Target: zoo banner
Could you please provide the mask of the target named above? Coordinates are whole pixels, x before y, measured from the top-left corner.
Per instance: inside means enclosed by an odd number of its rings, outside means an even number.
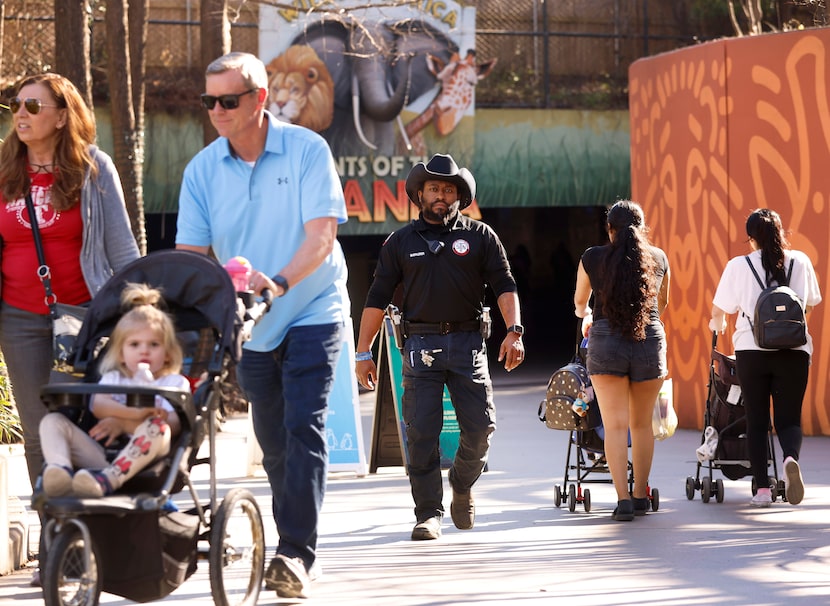
[[[292,8],[260,5],[260,55],[269,72],[268,110],[281,120],[305,126],[319,133],[329,142],[342,180],[350,221],[339,229],[340,235],[391,232],[417,216],[417,208],[408,201],[403,184],[412,166],[436,153],[451,153],[460,166],[472,167],[474,145],[474,85],[490,73],[496,59],[475,56],[475,9],[451,1],[427,0],[394,6],[370,6],[363,0],[344,0],[336,4],[337,10],[309,9],[308,0],[294,0]],[[475,203],[464,212],[476,217],[481,216]]]

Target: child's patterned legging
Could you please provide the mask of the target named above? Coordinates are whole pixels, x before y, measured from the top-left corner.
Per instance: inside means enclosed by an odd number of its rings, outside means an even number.
[[[59,465],[69,469],[100,469],[109,481],[114,491],[159,457],[169,453],[171,435],[169,424],[157,417],[147,418],[137,427],[128,444],[122,449],[111,463],[107,461],[103,447],[61,413],[49,413],[40,423],[40,434],[45,463]]]

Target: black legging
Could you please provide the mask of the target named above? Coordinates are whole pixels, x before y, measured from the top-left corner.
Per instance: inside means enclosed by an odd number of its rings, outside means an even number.
[[[736,365],[746,412],[747,426],[748,453],[752,471],[758,489],[768,486],[768,455],[767,436],[770,426],[770,396],[773,404],[773,423],[784,458],[790,456],[798,460],[802,442],[801,413],[809,373],[809,355],[806,351],[793,350],[761,351],[748,350],[736,352]]]

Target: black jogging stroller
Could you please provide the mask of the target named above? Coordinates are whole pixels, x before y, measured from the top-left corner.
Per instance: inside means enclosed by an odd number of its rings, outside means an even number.
[[[182,424],[181,434],[172,441],[169,454],[147,467],[112,495],[101,498],[48,497],[36,489],[32,502],[44,521],[41,561],[41,574],[45,606],[96,606],[102,590],[138,602],[160,599],[174,590],[197,569],[197,560],[208,556],[211,593],[217,606],[256,604],[263,578],[265,553],[263,524],[258,504],[250,491],[234,487],[219,501],[216,478],[216,435],[222,383],[227,380],[228,371],[241,358],[242,344],[258,320],[270,308],[270,299],[258,301],[249,293],[236,293],[229,275],[219,263],[205,255],[179,250],[165,250],[138,259],[114,275],[90,303],[78,339],[74,369],[85,376],[81,382],[44,385],[41,398],[52,411],[87,411],[91,394],[119,392],[126,395],[128,406],[152,406],[156,395],[166,398],[176,409]],[[205,379],[194,392],[160,387],[118,387],[97,385],[97,363],[106,346],[107,339],[121,315],[120,295],[127,282],[144,283],[160,289],[168,312],[172,315],[188,364],[182,374]],[[199,464],[209,466],[209,498],[202,503],[190,478],[191,469]],[[193,509],[179,512],[170,497],[187,487],[193,500]],[[207,437],[207,454],[201,447]]]
[[[567,499],[569,512],[574,512],[578,504],[582,504],[586,513],[591,511],[591,493],[589,488],[583,488],[581,484],[612,483],[604,452],[604,430],[600,411],[584,361],[587,353],[587,339],[580,342],[572,360],[553,374],[548,383],[545,399],[539,404],[538,418],[550,428],[570,432],[564,470],[563,484],[554,486],[554,503],[557,508]],[[652,511],[659,510],[659,489],[648,487],[648,495]],[[634,479],[632,463],[628,461],[628,475],[629,493],[633,490]],[[594,478],[595,475],[606,475],[602,478]],[[578,336],[581,340],[581,328]]]
[[[713,331],[706,404],[704,414],[704,428],[701,438],[701,445],[697,450],[696,475],[686,477],[686,496],[689,501],[694,499],[696,491],[700,491],[701,500],[707,504],[713,496],[719,504],[724,501],[724,484],[722,479],[713,477],[716,469],[729,480],[738,480],[752,473],[749,459],[746,432],[746,414],[737,373],[735,357],[717,350],[718,333]],[[783,479],[779,479],[772,433],[768,431],[767,437],[768,449],[768,464],[773,466],[773,475],[768,477],[773,501],[779,496],[785,500],[785,489]],[[753,477],[752,482],[752,495],[756,494],[758,487]]]

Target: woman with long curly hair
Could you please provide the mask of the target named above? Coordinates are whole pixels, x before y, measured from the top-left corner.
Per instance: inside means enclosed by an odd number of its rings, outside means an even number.
[[[772,500],[768,472],[768,446],[767,437],[770,425],[770,400],[772,400],[774,427],[782,450],[786,500],[793,504],[800,503],[804,495],[804,486],[798,461],[802,442],[801,412],[808,379],[812,342],[808,330],[806,343],[798,348],[777,350],[763,349],[757,345],[751,324],[757,300],[762,289],[752,272],[752,268],[767,284],[788,285],[800,298],[807,313],[822,300],[812,262],[804,252],[791,249],[780,217],[774,210],[764,208],[753,210],[746,222],[746,231],[752,252],[734,257],[727,264],[715,293],[709,327],[714,332],[723,334],[727,325],[727,315],[738,314],[732,339],[747,421],[747,448],[756,491],[750,503],[754,507],[770,507]]]
[[[584,253],[579,264],[574,299],[576,317],[582,318],[582,334],[588,337],[587,367],[603,418],[605,456],[618,499],[612,518],[618,521],[631,521],[637,515],[644,515],[650,505],[648,482],[653,456],[654,442],[652,423],[653,408],[667,372],[665,332],[660,317],[668,303],[670,275],[668,260],[664,251],[650,244],[643,212],[637,202],[619,201],[609,209],[606,227],[611,243],[589,248]],[[628,439],[630,431],[634,485],[630,495],[628,479]],[[589,306],[593,292],[593,309]]]

